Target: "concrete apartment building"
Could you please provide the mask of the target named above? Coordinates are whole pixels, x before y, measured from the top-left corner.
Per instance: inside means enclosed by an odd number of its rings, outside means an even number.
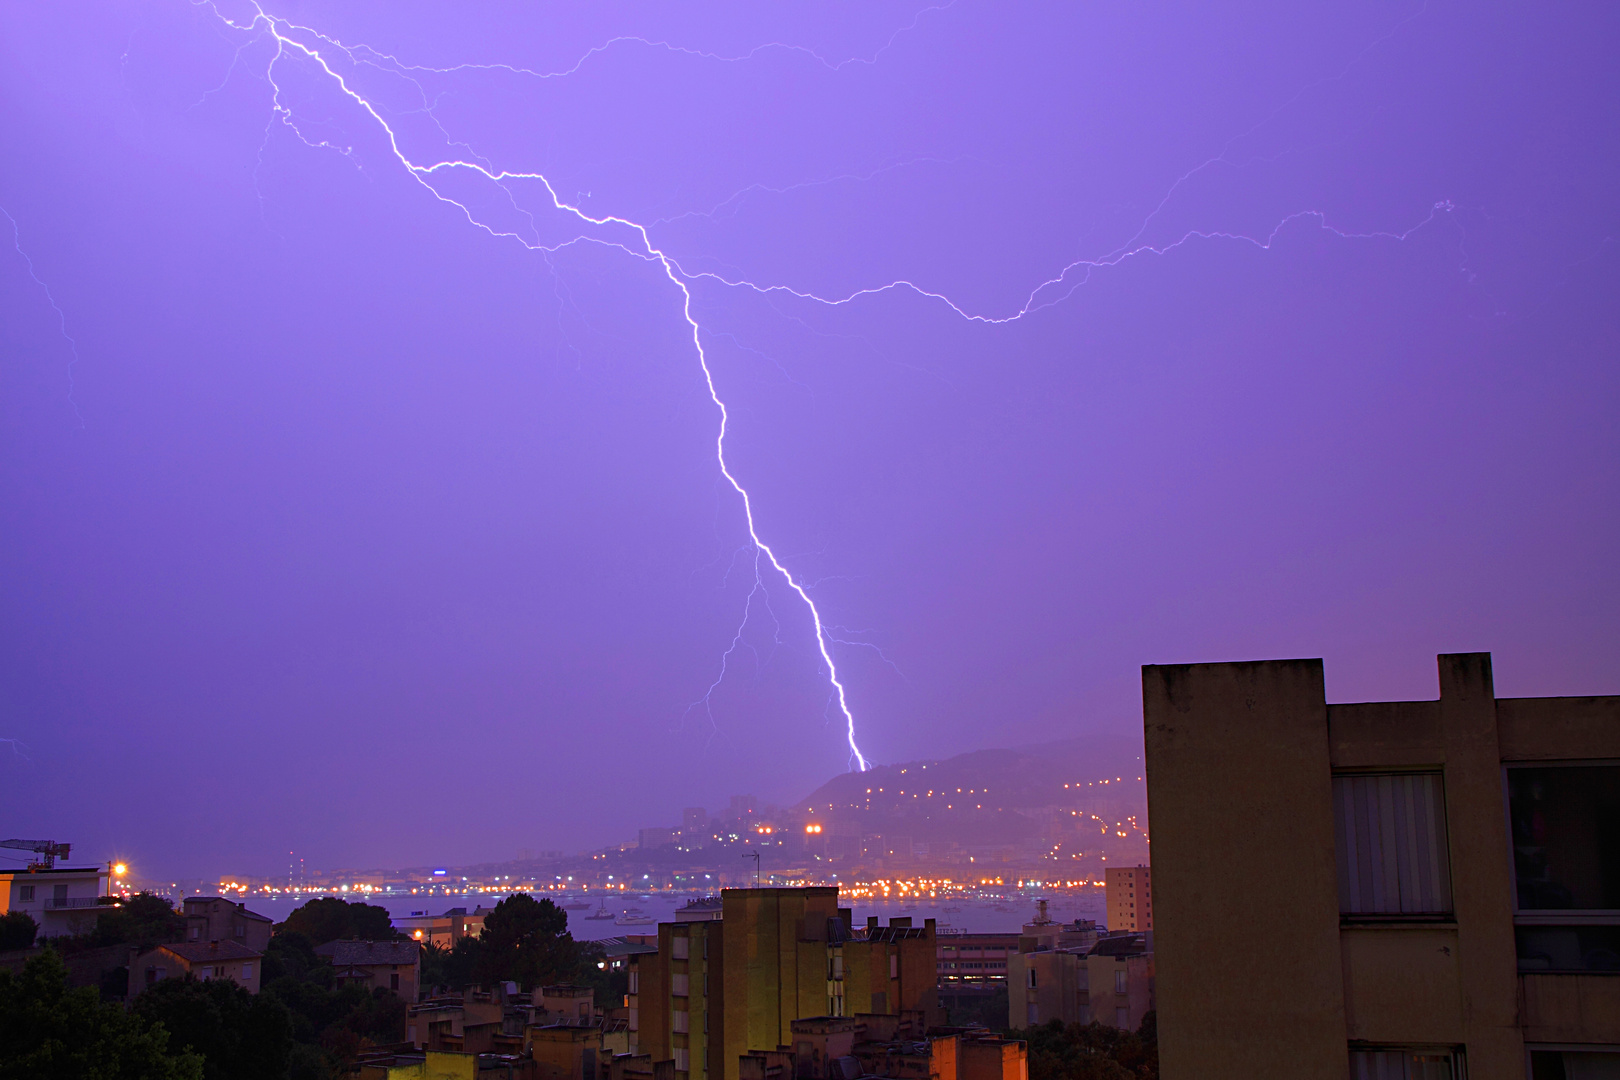
[[[1155,1005],[1155,959],[1141,935],[1121,934],[1103,939],[1086,948],[1047,947],[1019,953],[1009,959],[1008,1027],[1026,1028],[1056,1020],[1066,1023],[1095,1023],[1135,1031]]]
[[[107,867],[56,867],[52,866],[0,871],[0,914],[18,911],[26,912],[39,928],[39,937],[55,937],[93,928],[97,920],[109,873]]]
[[[713,1080],[739,1080],[739,1057],[751,1050],[768,1050],[791,1044],[792,1021],[814,1017],[921,1012],[929,1023],[937,1018],[937,945],[933,919],[914,929],[907,918],[895,918],[884,928],[873,917],[858,937],[850,921],[850,909],[839,910],[837,887],[732,889],[722,892],[724,953],[722,1073]]]
[[[674,1080],[738,1080],[741,1058],[753,1051],[772,1052],[791,1043],[793,1022],[813,1018],[916,1013],[923,1024],[937,1021],[937,942],[932,919],[920,928],[900,917],[881,927],[874,918],[861,928],[852,925],[850,909],[839,909],[837,888],[735,888],[722,893],[720,915],[659,925],[657,953],[631,957],[629,1006],[633,1052],[659,1063],[673,1061]]]
[[[1439,656],[1439,700],[1328,705],[1320,659],[1143,668],[1147,784],[1160,912],[1155,938],[1161,1065],[1164,1080],[1282,1079],[1563,1080],[1620,1076],[1620,697],[1497,699],[1488,653]],[[1214,928],[1253,927],[1239,938]]]
[[[720,1055],[725,1044],[725,1011],[723,1007],[724,937],[720,920],[703,919],[658,925],[658,953],[639,956],[630,973],[630,1008],[631,1048],[634,1053],[651,1055],[652,1061],[674,1061],[674,1072],[690,1077],[720,1077],[724,1070]]]
[[[1119,932],[1142,933],[1153,929],[1152,912],[1151,871],[1146,864],[1132,867],[1111,867],[1105,870],[1105,905],[1107,925],[1110,931]]]

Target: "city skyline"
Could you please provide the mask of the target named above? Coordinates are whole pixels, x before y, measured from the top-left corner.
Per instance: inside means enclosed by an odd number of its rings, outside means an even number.
[[[1140,665],[1253,657],[1325,657],[1329,701],[1432,699],[1434,653],[1490,649],[1502,697],[1614,692],[1617,574],[1613,176],[1604,35],[1578,14],[1396,5],[1352,12],[1004,12],[982,4],[882,5],[812,19],[774,8],[662,13],[565,8],[470,13],[218,2],[19,12],[4,38],[0,245],[0,580],[0,784],[11,836],[50,836],[98,857],[151,855],[153,876],[228,861],[267,866],[293,848],[327,865],[414,865],[447,850],[478,860],[615,843],[672,811],[745,791],[787,806],[852,764],[918,761],[1074,738],[1140,753]]]

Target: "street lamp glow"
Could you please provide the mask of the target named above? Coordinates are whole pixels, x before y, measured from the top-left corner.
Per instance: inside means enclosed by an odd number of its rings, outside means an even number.
[[[116,877],[123,877],[127,872],[128,868],[126,864],[121,862],[113,865],[113,872]]]

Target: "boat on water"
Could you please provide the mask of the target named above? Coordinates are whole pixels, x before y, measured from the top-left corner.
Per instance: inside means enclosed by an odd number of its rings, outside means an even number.
[[[597,910],[583,917],[588,920],[611,920],[615,918],[614,914],[606,909],[604,902]]]
[[[615,920],[615,925],[626,926],[654,925],[657,921],[652,917],[632,909],[626,911]]]

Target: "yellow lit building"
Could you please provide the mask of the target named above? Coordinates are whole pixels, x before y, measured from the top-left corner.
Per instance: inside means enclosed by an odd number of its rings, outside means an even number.
[[[1138,865],[1133,867],[1110,867],[1105,872],[1105,895],[1108,929],[1112,932],[1145,932],[1153,929],[1152,912],[1151,872],[1148,866]]]

